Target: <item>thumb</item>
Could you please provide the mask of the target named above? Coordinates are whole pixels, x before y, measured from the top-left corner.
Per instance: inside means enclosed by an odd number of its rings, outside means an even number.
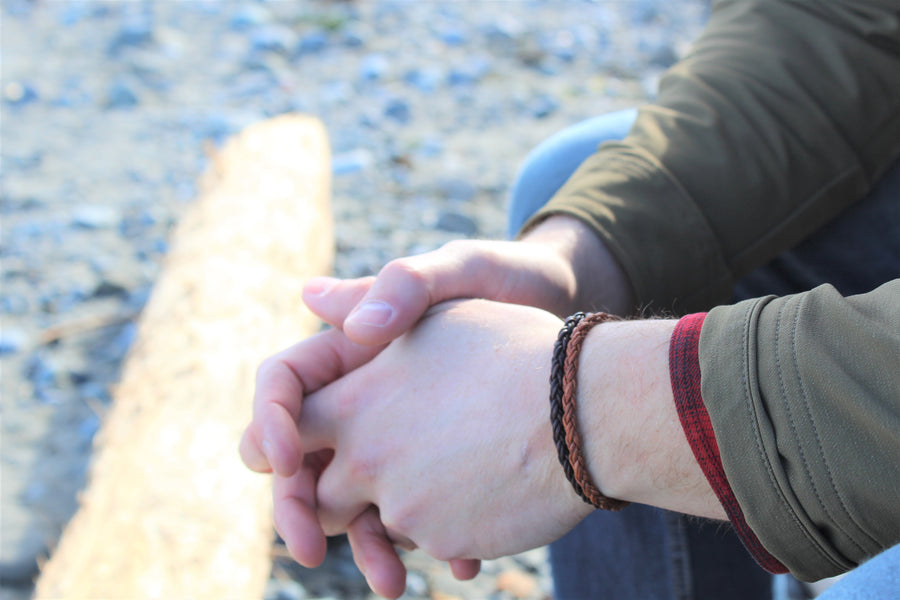
[[[357,343],[366,345],[388,343],[408,331],[432,305],[455,298],[484,297],[492,286],[485,278],[491,276],[480,254],[472,251],[471,245],[450,243],[437,250],[421,255],[394,260],[383,268],[355,308],[343,323],[343,331],[347,337]]]
[[[343,325],[344,321],[370,288],[375,280],[372,276],[355,279],[343,280],[331,277],[316,277],[309,280],[303,288],[303,301],[310,310],[328,324],[340,329]]]

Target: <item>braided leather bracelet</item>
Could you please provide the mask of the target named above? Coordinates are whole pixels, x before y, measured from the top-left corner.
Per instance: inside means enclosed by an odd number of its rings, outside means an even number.
[[[627,506],[628,502],[607,497],[594,485],[585,463],[580,434],[578,430],[576,405],[577,397],[577,374],[579,354],[584,341],[591,328],[598,324],[618,318],[605,313],[595,313],[588,315],[577,313],[567,319],[559,335],[554,351],[551,373],[551,420],[558,456],[568,479],[580,497],[586,502],[600,509],[617,511]]]
[[[563,414],[562,399],[564,391],[563,377],[568,343],[572,333],[580,321],[585,317],[585,313],[579,312],[568,317],[559,333],[554,348],[552,360],[550,384],[550,413],[553,435],[559,461],[562,466],[567,478],[573,486],[577,494],[586,502],[590,502],[575,478],[573,469],[569,460],[569,450],[566,443],[566,434],[563,422]]]

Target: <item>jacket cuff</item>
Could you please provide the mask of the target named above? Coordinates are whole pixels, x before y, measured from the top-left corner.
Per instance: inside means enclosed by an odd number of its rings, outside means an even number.
[[[670,377],[676,407],[682,427],[696,459],[724,509],[731,523],[742,542],[753,557],[763,568],[772,573],[785,573],[789,570],[764,548],[761,542],[747,524],[742,510],[726,477],[710,418],[702,399],[699,348],[700,332],[707,313],[698,313],[682,317],[677,324],[670,341],[669,358]]]
[[[579,219],[594,231],[621,265],[635,294],[637,305],[659,311],[674,311],[680,314],[706,309],[730,299],[733,276],[708,220],[699,207],[662,163],[645,150],[619,142],[607,142],[581,165],[554,197],[525,224],[521,232],[526,232],[552,215],[563,214]]]

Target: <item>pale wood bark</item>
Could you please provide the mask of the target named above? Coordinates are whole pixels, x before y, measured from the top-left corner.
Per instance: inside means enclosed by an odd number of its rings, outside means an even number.
[[[137,598],[260,599],[269,573],[272,538],[269,478],[245,470],[236,452],[240,434],[250,416],[255,366],[267,355],[316,331],[320,324],[301,302],[301,287],[306,278],[331,272],[334,244],[330,199],[330,149],[320,121],[293,114],[253,125],[227,143],[202,181],[200,199],[185,212],[173,235],[170,252],[150,300],[140,318],[137,339],[126,360],[112,409],[97,438],[89,485],[80,498],[81,505],[38,579],[36,598]]]

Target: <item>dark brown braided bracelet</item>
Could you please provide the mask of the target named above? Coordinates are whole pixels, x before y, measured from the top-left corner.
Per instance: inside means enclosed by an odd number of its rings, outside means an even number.
[[[566,476],[579,496],[586,502],[590,503],[574,476],[573,470],[569,460],[569,452],[566,442],[565,428],[562,421],[563,415],[562,400],[564,389],[563,383],[565,363],[570,336],[578,324],[586,316],[582,311],[567,318],[554,346],[551,368],[550,387],[550,413],[553,435],[558,457]]]
[[[576,405],[577,397],[577,373],[580,350],[588,333],[593,326],[618,318],[604,313],[589,314],[577,313],[567,320],[559,335],[554,351],[551,380],[551,418],[557,450],[566,476],[580,497],[586,502],[600,509],[617,511],[627,506],[628,502],[607,497],[594,485],[586,466],[580,434],[578,430]],[[560,415],[553,412],[558,402]],[[561,364],[558,355],[559,351],[563,353]]]

